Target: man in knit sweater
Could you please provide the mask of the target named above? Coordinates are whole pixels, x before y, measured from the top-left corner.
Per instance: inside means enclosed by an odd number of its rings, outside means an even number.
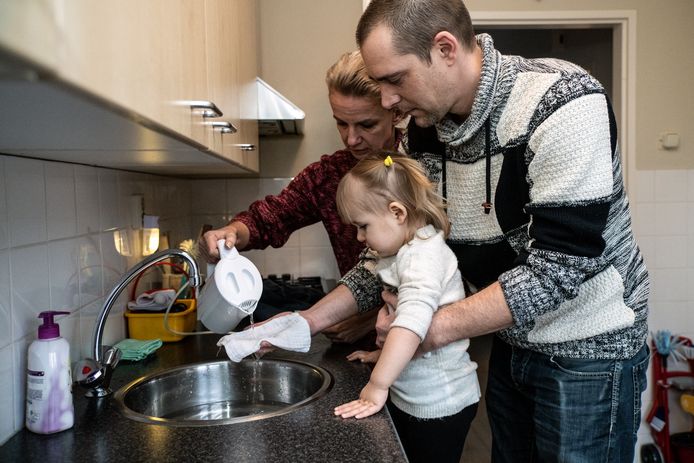
[[[460,0],[372,0],[360,21],[356,35],[370,76],[380,83],[383,107],[409,114],[415,123],[404,144],[406,149],[423,162],[447,199],[452,228],[448,243],[456,252],[463,277],[478,290],[474,295],[438,310],[421,349],[430,350],[464,338],[497,331],[492,351],[486,400],[493,432],[493,461],[632,462],[648,359],[646,344],[648,280],[644,263],[633,236],[623,183],[614,115],[602,85],[577,65],[553,59],[527,59],[499,54],[488,35],[475,36],[467,10]]]

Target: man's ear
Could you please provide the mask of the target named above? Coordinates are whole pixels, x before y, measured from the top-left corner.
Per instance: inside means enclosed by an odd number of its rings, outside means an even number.
[[[407,218],[407,210],[403,204],[396,201],[392,201],[388,206],[390,213],[393,214],[399,224],[403,224]]]
[[[449,32],[444,30],[436,34],[433,41],[432,54],[432,58],[438,57],[449,63],[455,61],[456,55],[461,51],[461,45],[455,36]]]

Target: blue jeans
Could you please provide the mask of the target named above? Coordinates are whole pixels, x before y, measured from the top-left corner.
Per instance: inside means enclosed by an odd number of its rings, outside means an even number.
[[[512,346],[495,337],[490,359],[486,401],[492,433],[492,461],[496,463],[553,462],[572,463],[633,462],[637,431],[640,424],[641,393],[645,390],[649,351],[646,345],[632,358],[627,360],[593,360],[552,357]]]

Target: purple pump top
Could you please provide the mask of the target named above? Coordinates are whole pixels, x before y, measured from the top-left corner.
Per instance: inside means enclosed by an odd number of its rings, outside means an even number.
[[[44,311],[39,314],[38,317],[43,319],[43,324],[39,326],[38,331],[38,335],[39,339],[43,340],[50,339],[54,339],[60,337],[60,330],[58,324],[54,322],[54,316],[66,314],[70,314],[70,312],[64,311]]]

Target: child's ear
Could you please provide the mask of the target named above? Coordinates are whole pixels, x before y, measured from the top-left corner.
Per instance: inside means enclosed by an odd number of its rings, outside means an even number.
[[[389,210],[395,217],[397,221],[401,224],[405,222],[407,218],[407,210],[402,203],[395,201],[389,204]]]

